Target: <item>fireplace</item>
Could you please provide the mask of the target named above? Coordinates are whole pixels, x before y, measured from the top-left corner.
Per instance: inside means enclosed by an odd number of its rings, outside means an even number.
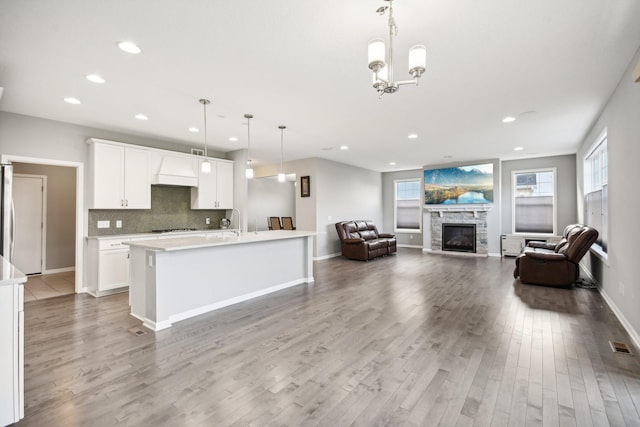
[[[442,223],[442,250],[447,251],[467,252],[476,253],[476,224],[447,223]]]

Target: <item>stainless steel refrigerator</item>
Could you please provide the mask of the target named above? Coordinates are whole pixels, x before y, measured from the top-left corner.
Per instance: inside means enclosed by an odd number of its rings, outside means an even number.
[[[13,169],[12,165],[6,165],[2,164],[0,167],[0,230],[0,254],[9,261],[12,261],[14,248],[15,220],[12,192],[13,178]]]

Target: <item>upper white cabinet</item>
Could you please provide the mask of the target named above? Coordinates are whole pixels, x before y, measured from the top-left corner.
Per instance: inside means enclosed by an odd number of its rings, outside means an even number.
[[[149,160],[150,150],[141,148],[135,148],[118,144],[90,140],[90,174],[92,178],[92,196],[91,209],[151,209],[151,195],[149,169]]]
[[[233,209],[233,162],[223,160],[209,159],[211,166],[211,172],[207,174],[202,173],[201,163],[205,160],[199,158],[198,163],[198,187],[191,190],[191,209]]]

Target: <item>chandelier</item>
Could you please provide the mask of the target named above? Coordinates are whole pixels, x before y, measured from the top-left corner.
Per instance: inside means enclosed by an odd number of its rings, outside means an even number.
[[[386,61],[386,55],[387,51],[384,40],[379,38],[370,41],[368,47],[368,66],[373,72],[373,86],[377,91],[380,99],[384,93],[395,93],[401,85],[412,84],[418,85],[418,81],[426,68],[426,47],[423,45],[415,45],[409,49],[409,73],[413,78],[412,80],[394,81],[393,68],[393,37],[397,35],[398,31],[393,14],[393,0],[384,0],[390,4],[378,8],[376,12],[382,16],[389,10],[388,18],[389,34],[388,59],[388,64]]]
[[[283,153],[283,138],[284,128],[285,130],[287,126],[281,125],[277,127],[281,130],[281,152],[280,171],[277,176],[277,178],[278,182],[283,183],[286,181],[286,176],[284,172],[283,163],[284,156]]]
[[[210,100],[202,98],[198,101],[203,105],[204,115],[204,159],[201,165],[201,171],[203,174],[207,174],[211,173],[211,164],[208,158],[207,153],[207,120],[206,107],[210,104]]]
[[[252,161],[250,157],[250,148],[251,150],[250,142],[250,121],[253,117],[253,115],[251,114],[245,114],[244,116],[247,120],[247,128],[248,140],[247,138],[248,143],[247,150],[247,166],[245,171],[245,175],[247,179],[252,179],[254,176],[254,171],[252,167]]]

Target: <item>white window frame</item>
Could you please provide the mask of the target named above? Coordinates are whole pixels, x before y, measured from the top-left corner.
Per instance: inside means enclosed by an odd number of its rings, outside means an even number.
[[[394,223],[394,233],[422,233],[422,192],[418,190],[418,229],[414,229],[400,228],[397,227],[397,184],[403,182],[418,182],[419,188],[423,188],[422,179],[420,178],[412,178],[408,179],[397,179],[393,181],[394,193],[394,203],[393,207]]]
[[[591,172],[590,165],[587,164],[589,157],[593,155],[600,147],[602,143],[606,141],[607,147],[605,148],[605,152],[608,158],[608,129],[605,128],[590,147],[587,151],[583,159],[583,206],[584,206],[586,195],[592,191],[592,183],[587,183],[587,180],[592,181],[593,175]],[[606,263],[608,263],[608,249],[605,251],[598,243],[594,243],[590,249],[594,253]],[[606,179],[600,178],[601,186],[603,186],[603,180],[608,187],[608,159],[607,160],[607,174]],[[608,223],[609,218],[608,199],[607,201],[607,212],[606,219]],[[609,229],[609,225],[607,222],[607,230]],[[586,218],[582,219],[586,222]],[[589,173],[587,174],[588,169]]]
[[[511,193],[512,233],[516,235],[537,236],[557,236],[557,168],[553,167],[541,168],[518,170],[513,170],[511,180],[512,186]],[[553,228],[552,233],[540,233],[516,232],[516,175],[531,173],[540,173],[542,172],[552,172],[553,176]]]

